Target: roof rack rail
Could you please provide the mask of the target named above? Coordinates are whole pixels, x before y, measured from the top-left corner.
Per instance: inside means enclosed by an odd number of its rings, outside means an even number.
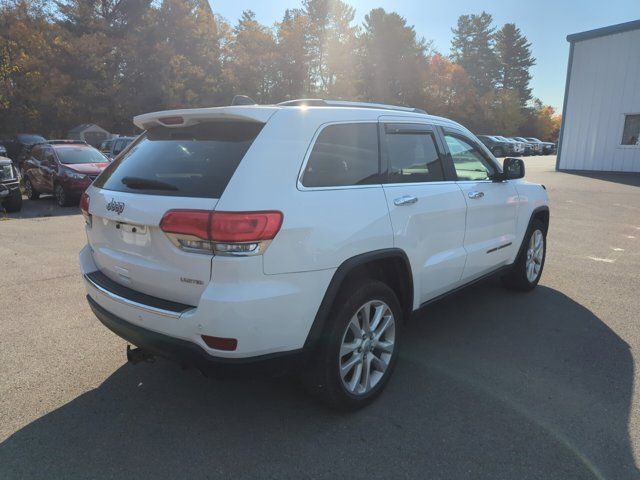
[[[336,107],[367,108],[390,110],[409,112],[413,113],[428,114],[425,110],[417,108],[391,105],[374,103],[335,100],[313,99],[296,99],[283,102],[276,104],[279,106],[313,106]]]

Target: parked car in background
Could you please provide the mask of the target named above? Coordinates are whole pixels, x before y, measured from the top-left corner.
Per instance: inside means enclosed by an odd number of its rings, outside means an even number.
[[[6,149],[6,156],[14,161],[17,160],[24,148],[39,143],[47,141],[43,136],[35,134],[17,134],[15,135],[11,135],[3,138],[0,142]]]
[[[22,195],[19,183],[19,175],[17,170],[13,164],[12,160],[6,157],[0,156],[0,207],[8,212],[16,212],[21,210],[22,206]]]
[[[22,207],[22,193],[20,190],[20,176],[18,172],[10,158],[0,156],[0,207],[8,212],[19,212]]]
[[[506,142],[512,145],[513,146],[513,150],[512,154],[515,155],[522,155],[524,152],[525,148],[523,143],[504,136],[498,136],[494,135],[494,137],[498,139]]]
[[[555,154],[556,152],[556,144],[552,142],[542,142],[543,146],[543,153],[546,155]]]
[[[544,153],[543,142],[540,140],[536,138],[532,137],[524,137],[527,141],[531,142],[534,147],[534,151],[536,155],[543,155]]]
[[[486,135],[477,135],[477,137],[491,152],[495,157],[502,157],[515,154],[515,148],[513,144],[509,142],[499,139],[494,136]]]
[[[116,137],[105,141],[100,144],[98,148],[109,160],[112,160],[126,148],[136,137],[127,137],[123,136],[121,137]]]
[[[533,155],[535,154],[534,145],[533,143],[529,141],[522,137],[512,137],[514,140],[522,142],[524,146],[524,155],[526,156]]]
[[[7,157],[7,151],[4,145],[0,144],[0,157]]]
[[[31,150],[29,157],[24,161],[22,167],[24,178],[24,185],[27,196],[31,201],[39,198],[40,194],[54,194],[58,206],[68,206],[78,201],[80,196],[109,163],[106,157],[95,148],[83,142],[71,140],[56,140],[34,145]]]

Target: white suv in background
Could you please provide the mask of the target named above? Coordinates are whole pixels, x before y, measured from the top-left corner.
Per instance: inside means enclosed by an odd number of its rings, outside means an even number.
[[[450,292],[493,274],[500,274],[508,287],[529,291],[538,284],[544,263],[549,214],[547,193],[542,186],[523,181],[524,165],[520,159],[506,159],[504,169],[474,135],[457,123],[408,108],[313,100],[288,102],[273,106],[238,106],[157,112],[136,117],[133,122],[145,131],[96,180],[81,200],[89,244],[80,252],[80,264],[86,283],[88,303],[102,323],[138,348],[127,352],[133,362],[158,355],[205,370],[218,364],[295,364],[309,386],[332,405],[351,408],[366,404],[384,389],[396,362],[402,325],[412,312]]]

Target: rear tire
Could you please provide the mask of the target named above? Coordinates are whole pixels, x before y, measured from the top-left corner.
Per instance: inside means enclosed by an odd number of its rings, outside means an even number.
[[[21,193],[19,189],[13,191],[13,193],[10,198],[6,200],[3,204],[4,209],[9,213],[18,212],[21,210],[23,201]]]
[[[61,207],[67,207],[73,204],[69,196],[69,195],[61,184],[56,184],[54,187],[54,194],[56,201],[57,205]]]
[[[533,220],[527,230],[521,250],[509,273],[502,278],[503,284],[509,289],[521,291],[529,291],[536,287],[541,277],[546,257],[546,229],[542,221],[538,220]]]
[[[363,282],[350,288],[338,299],[332,310],[330,322],[327,326],[320,344],[313,354],[311,368],[305,373],[303,380],[309,390],[327,404],[332,407],[345,410],[352,410],[364,407],[371,402],[382,392],[390,377],[397,361],[399,331],[402,320],[402,310],[395,294],[386,284],[375,280],[364,280]]]
[[[40,197],[40,193],[36,191],[32,184],[31,180],[27,177],[23,177],[25,178],[24,182],[26,194],[29,200],[36,200]]]

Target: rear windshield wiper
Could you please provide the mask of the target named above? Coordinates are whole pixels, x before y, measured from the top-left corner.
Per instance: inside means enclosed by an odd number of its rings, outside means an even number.
[[[160,181],[138,177],[127,176],[127,177],[122,178],[121,182],[128,187],[132,189],[141,189],[160,190],[164,190],[177,191],[178,188],[168,183]]]

